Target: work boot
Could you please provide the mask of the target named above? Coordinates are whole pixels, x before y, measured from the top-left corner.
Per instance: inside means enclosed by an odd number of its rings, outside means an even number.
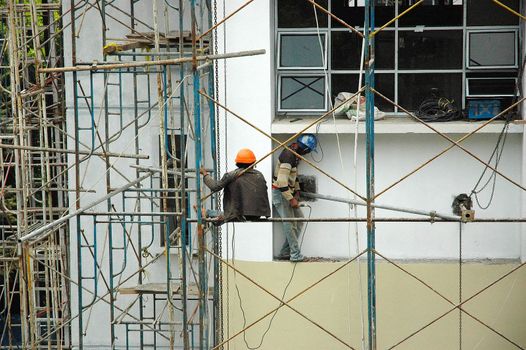
[[[299,255],[292,257],[291,255],[290,260],[292,262],[301,262],[306,261],[306,258],[301,254],[297,254]]]

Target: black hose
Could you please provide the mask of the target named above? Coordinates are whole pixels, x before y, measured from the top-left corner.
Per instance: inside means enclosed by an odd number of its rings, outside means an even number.
[[[422,102],[415,113],[417,117],[426,122],[442,122],[459,120],[463,118],[462,112],[454,105],[454,101],[443,97],[439,97],[435,94],[432,94],[432,96],[425,99]]]

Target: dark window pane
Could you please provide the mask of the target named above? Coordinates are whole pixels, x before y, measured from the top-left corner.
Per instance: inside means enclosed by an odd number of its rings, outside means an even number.
[[[469,50],[469,60],[468,67],[473,69],[477,68],[494,67],[514,67],[517,65],[516,38],[516,32],[512,31],[496,31],[492,32],[468,32]]]
[[[461,1],[428,0],[414,8],[402,17],[399,21],[399,26],[415,26],[419,25],[432,26],[462,26],[463,20],[463,7]],[[417,1],[403,0],[400,5],[399,12],[400,14],[416,2]],[[485,0],[476,0],[479,1],[487,1]]]
[[[519,17],[511,13],[490,0],[467,0],[467,26],[481,26],[504,25],[519,25]],[[500,0],[502,3],[518,12],[520,11],[519,6],[520,0]]]
[[[362,39],[353,33],[347,32],[332,32],[332,69],[360,69],[360,60]],[[376,68],[381,69],[394,69],[394,41],[395,33],[392,31],[383,31],[376,35],[375,44],[375,55]]]
[[[332,101],[334,102],[335,97],[341,92],[348,92],[355,93],[358,89],[358,74],[332,74]],[[394,75],[385,73],[386,74],[375,74],[375,89],[383,95],[394,101]],[[382,98],[378,96],[375,96],[375,106],[381,110],[387,112],[394,111],[393,105]],[[364,76],[362,76],[362,86],[364,83]]]
[[[280,67],[295,67],[320,68],[324,67],[325,59],[325,34],[320,34],[320,37],[316,34],[282,34],[280,37]],[[322,47],[319,46],[321,42]]]
[[[280,108],[284,110],[323,110],[325,107],[325,80],[324,76],[281,76]]]
[[[316,27],[316,19],[314,14],[313,5],[304,0],[277,0],[278,16],[278,28],[297,28]],[[317,9],[317,13],[318,23],[320,27],[327,27],[327,19],[328,15]],[[315,0],[318,4],[328,10],[327,0]]]
[[[364,2],[363,0],[338,0],[331,3],[333,14],[347,23],[355,27],[364,27],[364,17],[365,13]],[[375,25],[378,27],[384,24],[395,17],[395,12],[394,1],[377,0],[375,7]],[[345,27],[340,23],[332,18],[332,27]]]
[[[399,69],[462,69],[463,46],[462,31],[426,31],[422,32],[406,31],[399,31]]]
[[[402,107],[411,111],[416,110],[422,101],[431,95],[431,88],[437,88],[439,92],[439,96],[449,99],[453,99],[458,109],[462,108],[462,74],[445,74],[399,74],[399,78],[398,95],[399,103]]]
[[[514,95],[516,87],[516,78],[467,78],[468,91],[468,96],[497,96]]]

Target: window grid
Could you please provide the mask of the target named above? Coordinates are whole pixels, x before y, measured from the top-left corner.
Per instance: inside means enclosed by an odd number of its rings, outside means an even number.
[[[394,74],[394,101],[399,104],[399,74],[422,74],[426,73],[441,74],[446,74],[457,73],[461,75],[461,87],[462,95],[459,107],[466,108],[466,86],[469,73],[473,73],[477,70],[467,68],[466,60],[467,58],[467,36],[469,31],[480,30],[513,30],[517,32],[517,36],[520,42],[521,33],[518,25],[480,26],[467,26],[467,1],[463,1],[463,5],[462,26],[408,26],[400,27],[399,21],[395,21],[394,25],[383,30],[388,31],[394,31],[394,69],[375,69],[375,73],[380,74]],[[426,31],[443,31],[462,30],[462,65],[460,69],[399,69],[399,33],[403,31],[415,31],[422,28]],[[325,106],[332,105],[333,97],[337,95],[340,91],[332,91],[332,78],[334,74],[358,74],[360,70],[346,69],[332,69],[332,32],[351,32],[347,28],[341,27],[333,27],[331,17],[318,11],[318,19],[322,16],[327,16],[327,27],[319,27],[320,33],[326,33],[325,39],[326,47],[326,67],[325,71],[315,70],[299,70],[303,73],[308,74],[327,74],[326,81],[331,96],[326,96],[326,99],[331,99]],[[280,28],[276,27],[276,40],[281,33],[317,33],[317,28]],[[276,75],[279,89],[279,83],[282,75],[289,75],[300,72],[298,70],[282,69],[276,69]],[[516,74],[516,69],[508,69],[503,70],[495,69],[493,71],[505,72],[510,74],[510,76]],[[399,7],[397,1],[393,9],[396,17],[399,13]],[[278,113],[283,112],[280,108],[279,90],[278,90],[277,109]],[[293,114],[296,112],[313,112],[315,111],[304,110],[290,111],[289,109],[288,113]],[[328,1],[328,5],[327,9],[332,12],[332,1]],[[278,11],[277,0],[276,0],[275,13],[277,19]],[[276,67],[279,65],[279,55],[276,58]],[[393,107],[394,113],[400,113],[396,107]],[[377,28],[384,23],[375,23]],[[359,30],[363,30],[363,27],[355,27]],[[359,88],[356,86],[351,92],[355,91]]]

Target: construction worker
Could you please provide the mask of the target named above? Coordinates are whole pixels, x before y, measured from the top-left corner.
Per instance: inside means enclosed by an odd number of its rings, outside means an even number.
[[[282,218],[301,218],[303,216],[299,208],[299,183],[297,177],[298,173],[297,168],[300,158],[295,154],[291,150],[300,155],[305,155],[316,150],[317,144],[317,138],[312,134],[301,134],[296,141],[289,146],[290,150],[286,148],[279,155],[277,164],[275,169],[272,187],[272,194],[274,214]],[[304,223],[296,222],[289,222],[283,221],[282,226],[286,239],[278,256],[278,259],[283,260],[288,259],[293,262],[303,261],[305,259],[300,250],[298,238]]]
[[[255,221],[263,217],[269,217],[271,213],[268,197],[267,184],[263,174],[254,168],[246,169],[256,162],[256,157],[250,149],[244,148],[237,153],[235,160],[237,169],[227,173],[223,176],[221,180],[217,181],[203,168],[200,169],[205,184],[213,193],[224,189],[223,198],[223,213],[217,213],[207,216],[217,216],[219,223],[234,221]]]

